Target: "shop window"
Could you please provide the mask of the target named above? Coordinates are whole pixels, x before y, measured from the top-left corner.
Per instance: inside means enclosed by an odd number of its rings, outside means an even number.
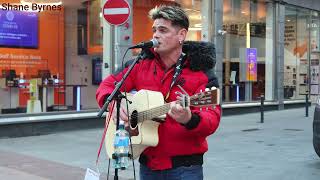
[[[77,26],[77,44],[78,50],[77,48],[78,54],[79,55],[83,55],[88,53],[87,50],[87,9],[79,9],[77,12],[78,17]]]
[[[40,96],[42,90],[45,86],[45,80],[49,80],[52,76],[44,78],[42,71],[49,71],[59,79],[59,82],[64,83],[64,78],[65,56],[64,52],[65,48],[64,43],[64,9],[59,11],[25,12],[0,11],[7,15],[0,15],[0,28],[0,32],[6,32],[8,29],[11,33],[7,40],[1,41],[0,54],[0,105],[1,113],[25,113],[32,109],[33,113],[46,111],[45,106],[41,107],[42,100]],[[59,93],[52,89],[52,101],[47,101],[48,105],[64,105],[64,93],[60,88]],[[28,103],[40,105],[28,108]],[[27,39],[18,39],[22,35]],[[9,21],[7,17],[11,18]]]
[[[89,54],[93,54],[102,53],[102,23],[102,19],[101,4],[101,0],[91,0],[89,1],[88,2],[87,10],[88,16],[87,15],[88,21],[88,33],[87,31],[88,37],[88,52]]]
[[[316,48],[316,38],[309,35],[310,33],[312,36],[312,30],[316,30],[316,28],[309,27],[312,26],[310,16],[311,18],[311,11],[304,9],[290,6],[286,6],[285,17],[285,36],[284,61],[284,99],[304,99],[306,94],[309,94],[309,83],[308,79],[309,75],[310,53],[309,44],[311,48]],[[312,66],[315,71],[314,75],[316,75],[319,70],[319,59],[312,59]],[[319,86],[318,79],[311,79],[314,86]],[[314,43],[315,47],[312,47],[312,43]],[[314,91],[319,91],[315,89],[314,89]],[[311,92],[317,94],[316,92]]]
[[[227,32],[224,36],[224,45],[223,76],[223,98],[224,102],[253,101],[259,100],[260,96],[265,94],[266,88],[265,90],[266,54],[266,30],[267,8],[266,3],[262,1],[244,0],[225,0],[223,6],[223,29]],[[253,49],[255,52],[250,55],[246,54]]]

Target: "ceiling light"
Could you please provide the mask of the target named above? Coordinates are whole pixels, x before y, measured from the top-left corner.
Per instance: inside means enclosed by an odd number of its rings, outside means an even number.
[[[203,29],[200,28],[192,27],[187,29],[190,31],[199,31]]]
[[[201,28],[202,26],[202,24],[200,23],[196,24],[194,24],[194,27]]]

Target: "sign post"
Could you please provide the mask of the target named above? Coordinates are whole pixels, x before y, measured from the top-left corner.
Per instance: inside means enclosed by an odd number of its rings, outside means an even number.
[[[132,46],[132,18],[131,14],[133,0],[106,0],[102,5],[102,14],[105,20],[103,21],[104,41],[103,45],[104,53],[104,69],[103,73],[107,71],[111,73],[116,71],[121,67],[122,57],[128,47]]]
[[[121,64],[121,59],[122,55],[131,44],[132,38],[132,27],[129,25],[132,24],[132,18],[130,18],[131,10],[130,5],[127,0],[106,0],[103,6],[102,11],[103,16],[106,21],[110,25],[109,28],[111,35],[112,43],[108,45],[102,45],[105,46],[112,46],[112,50],[111,54],[113,55],[113,60],[109,61],[113,63],[109,65],[114,67],[114,71],[119,68],[118,64]],[[118,180],[118,170],[119,169],[115,168],[114,180]],[[128,0],[132,4],[133,0]],[[106,49],[108,48],[104,48],[104,56]],[[105,33],[103,37],[107,36]],[[106,27],[106,24],[103,26]]]
[[[129,17],[131,12],[129,3],[125,0],[107,0],[103,7],[103,15],[105,19],[109,24],[119,26],[117,25],[121,25],[128,21]]]

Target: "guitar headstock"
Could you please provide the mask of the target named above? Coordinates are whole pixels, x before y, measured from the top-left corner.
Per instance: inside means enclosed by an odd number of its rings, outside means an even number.
[[[198,93],[190,97],[190,106],[197,107],[204,107],[209,106],[216,105],[220,104],[220,92],[218,88],[214,87],[210,88],[212,89],[205,88],[207,89],[203,92]]]

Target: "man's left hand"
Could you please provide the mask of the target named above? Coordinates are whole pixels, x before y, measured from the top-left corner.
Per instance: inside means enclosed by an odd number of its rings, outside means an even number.
[[[192,116],[191,112],[190,107],[183,108],[180,104],[175,102],[171,102],[170,105],[170,109],[168,113],[170,116],[178,122],[184,124],[188,123],[190,120]]]

